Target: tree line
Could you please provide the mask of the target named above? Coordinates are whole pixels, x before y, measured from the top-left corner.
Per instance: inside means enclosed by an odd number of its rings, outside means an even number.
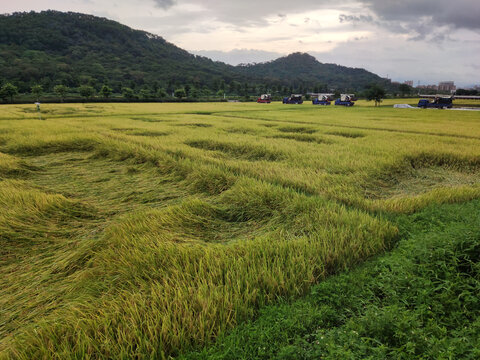
[[[306,99],[310,100],[309,93],[319,93],[328,91],[325,84],[319,84],[311,89],[304,88],[282,87],[270,89],[265,85],[259,86],[250,86],[245,83],[243,87],[237,89],[227,88],[222,84],[217,92],[206,88],[198,89],[189,84],[169,91],[163,88],[153,89],[149,88],[133,89],[129,87],[123,87],[120,93],[115,93],[113,88],[104,83],[98,90],[94,87],[89,85],[83,85],[77,88],[71,88],[62,84],[55,85],[51,92],[45,91],[43,86],[39,84],[33,85],[28,93],[20,93],[18,87],[11,83],[5,83],[0,88],[0,101],[13,104],[18,96],[22,102],[31,101],[39,102],[44,98],[53,98],[59,102],[73,101],[80,97],[84,103],[94,99],[107,101],[114,99],[131,102],[138,101],[163,101],[186,100],[195,101],[204,98],[217,100],[228,97],[246,100],[254,100],[260,93],[273,93],[273,97],[279,100],[284,96],[294,93],[306,94]],[[375,107],[387,94],[386,89],[377,84],[371,84],[365,91],[357,92],[357,97],[363,97],[375,101]],[[339,98],[341,90],[331,90]]]

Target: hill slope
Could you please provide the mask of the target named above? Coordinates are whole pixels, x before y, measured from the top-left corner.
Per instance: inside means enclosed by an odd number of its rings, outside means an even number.
[[[229,86],[229,90],[240,93],[247,83],[252,88],[292,87],[296,89],[313,90],[314,85],[327,84],[329,88],[349,89],[360,89],[373,82],[385,82],[379,76],[362,69],[353,69],[331,64],[322,64],[307,54],[294,54],[267,63],[236,67],[188,53],[156,35],[133,29],[108,19],[77,13],[64,13],[56,11],[20,13],[0,16],[0,82],[14,82],[22,92],[29,91],[33,84],[42,84],[47,91],[59,83],[72,87],[87,83],[98,88],[107,81],[117,92],[124,86],[135,88],[148,87],[155,90],[160,87],[170,90],[188,83],[196,88],[208,88],[215,91],[222,87],[222,80]]]
[[[37,13],[20,13],[0,17],[0,70],[5,80],[16,81],[20,86],[28,89],[32,83],[41,83],[48,87],[50,83],[62,83],[72,87],[84,83],[102,83],[109,80],[113,85],[135,86],[150,85],[157,81],[167,86],[169,81],[175,83],[198,82],[208,84],[216,77],[229,79],[235,75],[233,67],[222,63],[216,63],[209,59],[193,55],[169,43],[162,38],[143,31],[134,30],[116,22],[94,16],[75,13],[64,13],[52,11]]]
[[[364,88],[372,83],[378,83],[387,86],[391,82],[381,78],[377,75],[360,68],[351,68],[334,64],[324,64],[317,61],[315,57],[305,53],[294,53],[287,56],[269,62],[258,64],[242,66],[238,67],[242,73],[251,76],[263,77],[272,81],[286,81],[296,85],[303,83],[315,86],[323,86],[326,90],[330,88],[347,89],[352,89],[356,90]]]

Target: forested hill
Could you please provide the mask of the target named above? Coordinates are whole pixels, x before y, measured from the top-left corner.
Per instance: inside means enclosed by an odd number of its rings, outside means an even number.
[[[366,88],[369,84],[376,83],[385,86],[390,86],[390,81],[381,78],[377,75],[360,68],[351,68],[334,64],[325,64],[318,61],[311,55],[304,53],[294,53],[287,56],[269,62],[251,65],[246,65],[239,67],[242,73],[253,77],[258,76],[262,76],[273,81],[285,81],[298,84],[303,83],[307,83],[314,79],[319,83],[330,86],[334,84],[333,88],[342,89],[346,89],[351,88],[356,90]]]
[[[353,69],[331,64],[321,64],[308,54],[295,54],[267,63],[235,67],[203,57],[193,55],[179,48],[160,37],[143,31],[135,30],[114,21],[85,14],[46,11],[39,13],[17,13],[10,15],[0,15],[0,84],[10,82],[19,88],[20,92],[28,92],[33,85],[41,84],[46,91],[51,91],[54,85],[61,84],[71,87],[90,85],[98,89],[106,82],[117,93],[124,87],[136,89],[147,88],[154,91],[161,89],[170,91],[187,85],[191,88],[215,91],[226,88],[231,92],[240,93],[250,89],[256,90],[267,89],[306,91],[321,87],[332,89],[361,89],[373,82],[384,83],[384,79],[362,69]]]
[[[78,13],[65,13],[54,11],[47,11],[39,13],[18,13],[7,16],[0,16],[0,73],[4,80],[16,82],[18,87],[28,89],[35,83],[40,83],[47,88],[54,84],[59,83],[72,87],[90,83],[95,86],[108,82],[112,87],[153,85],[155,81],[166,87],[169,82],[182,84],[189,82],[209,83],[217,78],[232,79],[235,75],[233,67],[191,54],[169,43],[162,38],[143,31],[133,30],[126,26],[107,19]]]

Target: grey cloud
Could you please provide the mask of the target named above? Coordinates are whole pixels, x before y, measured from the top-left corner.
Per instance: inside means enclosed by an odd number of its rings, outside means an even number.
[[[373,22],[373,17],[369,15],[361,15],[357,16],[355,15],[351,15],[341,14],[339,17],[340,24],[341,23],[346,23],[350,22],[355,23],[365,22],[368,23]]]
[[[363,3],[373,12],[378,15],[381,19],[388,21],[401,21],[409,23],[414,23],[419,21],[423,22],[427,21],[430,26],[450,26],[456,28],[462,28],[474,30],[480,30],[480,2],[473,0],[457,0],[455,1],[447,0],[359,0]]]
[[[155,5],[159,7],[164,9],[168,9],[174,5],[176,4],[176,0],[154,0]]]
[[[448,0],[357,0],[366,7],[363,12],[369,12],[375,16],[348,13],[339,15],[339,22],[343,24],[351,23],[352,25],[369,24],[386,30],[393,33],[408,35],[408,41],[428,41],[439,44],[448,39],[451,33],[457,29],[466,29],[480,32],[480,2],[469,0],[458,0],[454,2]]]
[[[374,38],[358,41],[353,40],[340,44],[329,52],[308,52],[322,62],[335,63],[347,66],[364,68],[384,77],[388,74],[390,78],[397,81],[414,80],[416,84],[419,79],[421,84],[434,84],[444,80],[454,79],[457,85],[463,86],[477,82],[471,75],[472,59],[477,58],[480,53],[480,42],[473,42],[467,51],[463,43],[455,41],[445,40],[445,46],[441,47],[428,43],[397,40],[393,45],[390,39]]]
[[[260,26],[268,24],[266,18],[272,16],[279,18],[285,18],[286,14],[303,13],[306,9],[315,10],[326,8],[332,8],[345,11],[340,18],[341,22],[371,22],[375,20],[369,15],[348,15],[349,10],[354,5],[361,4],[378,16],[379,20],[386,23],[382,24],[388,27],[388,23],[401,22],[412,24],[420,22],[427,22],[432,26],[449,26],[476,30],[480,30],[480,2],[475,0],[348,0],[340,4],[325,0],[296,0],[294,8],[290,1],[267,0],[220,1],[216,0],[153,0],[158,7],[168,9],[178,3],[198,5],[203,7],[210,12],[211,16],[217,20],[237,26]]]

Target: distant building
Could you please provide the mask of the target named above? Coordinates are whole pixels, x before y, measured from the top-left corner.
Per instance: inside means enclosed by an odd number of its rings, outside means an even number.
[[[440,84],[436,85],[418,85],[417,88],[419,89],[423,89],[434,90],[445,93],[453,93],[455,92],[457,88],[454,83],[454,81],[444,81],[438,83]]]
[[[443,81],[445,82],[440,82],[438,86],[438,90],[441,91],[453,93],[456,89],[456,87],[453,81]]]
[[[405,81],[404,84],[409,85],[407,86],[413,87],[413,80],[407,80],[409,81]]]

